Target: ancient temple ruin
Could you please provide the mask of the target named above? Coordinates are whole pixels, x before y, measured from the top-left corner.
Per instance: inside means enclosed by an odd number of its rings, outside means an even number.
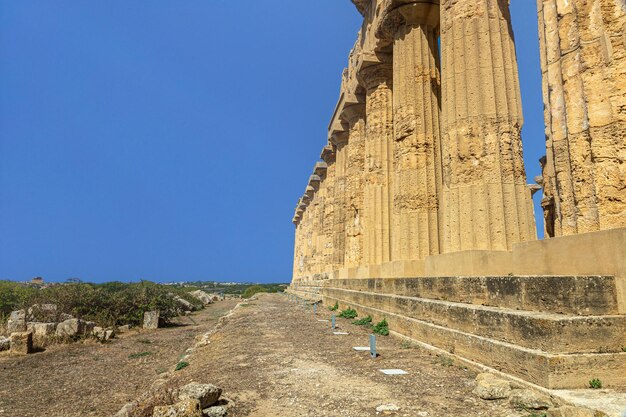
[[[356,308],[359,312],[388,320],[391,330],[464,358],[548,388],[581,388],[597,374],[610,386],[626,386],[626,232],[626,3],[618,0],[538,0],[546,131],[546,156],[542,159],[543,177],[536,179],[542,187],[547,239],[537,240],[534,212],[522,154],[522,112],[517,62],[508,0],[352,0],[364,21],[342,77],[340,96],[328,128],[328,140],[298,203],[293,220],[296,230],[292,293]]]

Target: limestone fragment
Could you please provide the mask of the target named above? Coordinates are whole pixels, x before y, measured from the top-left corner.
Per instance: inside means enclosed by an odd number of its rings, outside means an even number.
[[[222,391],[221,389],[211,384],[202,384],[193,382],[182,387],[179,392],[179,400],[199,400],[202,409],[212,406],[218,401]]]
[[[157,329],[159,326],[159,312],[157,311],[146,311],[144,313],[143,328],[146,329]]]
[[[23,332],[27,330],[26,315],[25,310],[12,311],[7,322],[7,333],[11,334],[15,332]]]
[[[32,332],[17,332],[11,334],[10,339],[10,349],[11,353],[20,354],[27,354],[32,353],[33,349],[33,345]]]
[[[60,337],[68,337],[72,338],[84,335],[85,333],[85,322],[80,319],[76,319],[72,319],[66,320],[58,324],[56,331],[56,335]]]
[[[394,411],[399,411],[400,409],[401,408],[394,404],[385,404],[377,407],[376,406],[376,410],[377,412]]]
[[[549,408],[553,405],[549,397],[543,394],[527,389],[516,389],[511,392],[510,399],[510,404],[515,408],[525,410],[545,410]]]
[[[201,290],[197,290],[189,293],[193,296],[204,303],[204,305],[208,305],[213,303],[213,298],[207,293]]]
[[[0,337],[0,352],[3,351],[9,350],[10,348],[10,338],[4,337]]]
[[[43,338],[51,336],[55,334],[57,326],[57,323],[47,323],[31,322],[27,324],[27,331],[31,331],[35,337],[43,337]]]
[[[600,417],[605,415],[597,413],[591,410],[585,408],[570,406],[564,406],[549,410],[548,415],[550,417]]]
[[[511,392],[510,383],[491,374],[487,373],[480,373],[476,379],[476,386],[473,392],[483,400],[495,400],[508,398]]]
[[[203,415],[202,410],[200,406],[200,402],[197,400],[187,399],[173,405],[165,406],[158,406],[154,408],[152,417],[202,417]]]
[[[226,417],[227,415],[227,408],[223,406],[213,406],[203,410],[203,415],[206,417]]]

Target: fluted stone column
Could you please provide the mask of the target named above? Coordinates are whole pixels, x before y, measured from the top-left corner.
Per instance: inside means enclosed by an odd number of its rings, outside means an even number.
[[[536,239],[531,197],[526,182],[520,133],[523,123],[517,65],[508,5],[506,0],[441,0],[442,95],[443,192],[444,252],[475,249],[494,250],[510,250],[513,243]]]
[[[331,272],[338,267],[334,263],[334,238],[335,212],[335,170],[336,154],[334,146],[328,144],[323,150],[320,156],[323,161],[327,164],[326,176],[324,182],[326,189],[326,200],[324,212],[324,224],[323,228],[324,240],[324,251],[325,267],[323,272]]]
[[[293,272],[292,276],[294,282],[300,277],[301,273],[301,268],[300,263],[302,259],[301,250],[301,232],[300,234],[301,229],[298,222],[296,223],[295,232],[294,249]]]
[[[439,207],[442,189],[440,129],[440,81],[438,44],[439,8],[438,1],[423,0],[397,8],[387,16],[386,30],[392,32],[393,42],[393,104],[394,138],[394,195],[393,260],[418,260],[440,252]]]
[[[362,265],[363,255],[363,241],[362,224],[364,189],[363,173],[364,169],[365,131],[364,105],[355,104],[344,109],[344,117],[349,126],[349,138],[346,147],[346,161],[345,217],[345,267],[357,267]]]
[[[546,131],[546,162],[544,170],[544,198],[542,204],[546,213],[548,236],[561,236],[622,227],[626,227],[626,121],[626,81],[626,7],[623,2],[608,0],[571,0],[566,2],[554,0],[538,0],[539,25]]]
[[[386,64],[376,64],[365,67],[361,70],[359,77],[366,90],[366,116],[365,139],[364,183],[363,224],[363,265],[378,265],[391,261],[391,241],[392,201],[391,179],[393,167],[392,77],[391,66]]]
[[[327,187],[326,178],[327,166],[325,162],[317,162],[315,165],[313,178],[315,177],[319,178],[315,199],[316,203],[315,220],[317,230],[314,245],[315,246],[316,258],[314,274],[321,274],[325,272],[329,261],[326,258],[326,233],[325,231],[327,220],[325,215],[327,202]]]
[[[333,235],[333,264],[336,269],[341,269],[345,266],[346,234],[346,229],[345,225],[346,217],[346,170],[347,154],[348,132],[341,132],[333,135],[331,140],[336,150],[335,175]]]

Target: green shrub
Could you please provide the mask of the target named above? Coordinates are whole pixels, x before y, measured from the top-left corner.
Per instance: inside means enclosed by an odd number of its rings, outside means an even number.
[[[152,355],[152,352],[138,352],[140,353],[135,353],[128,356],[129,359],[134,359],[143,357]]]
[[[357,311],[356,310],[349,307],[348,308],[342,311],[339,315],[339,317],[349,319],[353,319],[357,317],[358,315]]]
[[[389,335],[388,323],[387,323],[386,319],[384,319],[378,323],[373,327],[372,331],[377,334],[385,336]]]
[[[329,307],[329,310],[332,311],[337,311],[339,307],[339,305],[337,301],[332,307]]]
[[[167,322],[182,312],[180,307],[171,294],[179,295],[198,306],[202,304],[188,293],[189,289],[176,289],[146,281],[128,284],[119,282],[111,282],[103,284],[93,284],[74,281],[42,288],[35,287],[19,283],[0,281],[0,316],[9,314],[13,310],[27,308],[35,304],[55,304],[57,308],[56,314],[66,313],[75,317],[95,322],[104,327],[128,324],[138,326],[142,324],[144,312],[158,310],[162,319]]]
[[[187,362],[181,361],[180,363],[179,361],[175,368],[175,371],[178,371],[183,369],[189,366],[189,363]]]
[[[596,378],[591,380],[590,379],[589,384],[590,388],[595,389],[601,389],[602,387],[602,382],[598,379]]]
[[[245,290],[242,295],[243,298],[249,298],[258,293],[264,293],[268,291],[263,287],[259,285],[252,285],[245,289]]]
[[[372,319],[372,317],[368,315],[368,316],[365,317],[358,320],[353,321],[352,323],[356,325],[363,326],[367,326],[371,325]]]

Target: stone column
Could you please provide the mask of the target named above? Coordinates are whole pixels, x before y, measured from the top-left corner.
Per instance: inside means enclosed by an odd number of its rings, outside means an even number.
[[[517,65],[507,0],[441,0],[442,98],[443,198],[443,216],[444,228],[443,251],[447,253],[462,250],[510,250],[513,243],[537,239],[530,191],[527,185],[522,153],[521,130],[523,123]]]
[[[296,226],[295,231],[294,256],[294,266],[293,275],[294,281],[299,279],[303,274],[305,265],[304,264],[304,239],[303,232],[304,228],[303,221],[306,205],[301,198],[298,202],[293,220],[293,222]]]
[[[626,226],[626,139],[626,118],[623,110],[626,106],[626,34],[626,8],[619,2],[603,0],[573,0],[566,2],[554,0],[538,0],[539,32],[541,47],[546,134],[546,163],[543,180],[545,216],[554,222],[547,227],[553,231],[552,236],[570,235]]]
[[[393,88],[394,152],[394,197],[393,260],[418,260],[440,252],[439,205],[442,189],[440,129],[440,83],[438,41],[439,11],[438,1],[423,0],[396,8],[387,18],[386,31],[392,31],[393,43]]]
[[[345,208],[345,267],[357,267],[362,265],[363,255],[363,240],[362,225],[364,190],[363,172],[364,168],[365,130],[364,105],[355,104],[345,108],[342,116],[349,125],[349,138],[346,148],[347,152],[345,166],[346,183],[345,194],[346,201]]]
[[[342,269],[345,265],[345,240],[346,234],[345,230],[346,208],[346,166],[347,154],[348,132],[335,133],[330,139],[336,150],[335,175],[333,235],[333,264],[336,269]]]
[[[326,247],[326,235],[325,231],[327,220],[325,215],[327,200],[327,187],[326,178],[327,166],[325,162],[316,162],[314,170],[314,177],[320,178],[315,196],[315,199],[317,203],[315,212],[316,234],[316,238],[314,243],[316,255],[315,274],[321,274],[325,272],[328,264],[325,247]]]
[[[325,268],[324,272],[331,272],[338,267],[334,264],[334,235],[335,213],[335,168],[336,154],[334,146],[328,144],[323,150],[320,156],[323,161],[327,164],[326,177],[324,181],[326,189],[326,201],[324,213],[324,225],[323,232],[325,237],[324,242],[324,250]]]
[[[361,83],[366,89],[366,112],[364,177],[363,232],[363,265],[378,265],[391,261],[391,228],[392,204],[391,179],[393,168],[392,154],[393,150],[392,85],[392,73],[390,65],[382,64],[374,64],[361,69],[359,76]]]
[[[293,270],[292,276],[294,281],[300,276],[300,261],[301,257],[300,250],[301,252],[300,245],[300,240],[301,238],[300,233],[299,220],[294,219],[295,229],[294,249]]]

